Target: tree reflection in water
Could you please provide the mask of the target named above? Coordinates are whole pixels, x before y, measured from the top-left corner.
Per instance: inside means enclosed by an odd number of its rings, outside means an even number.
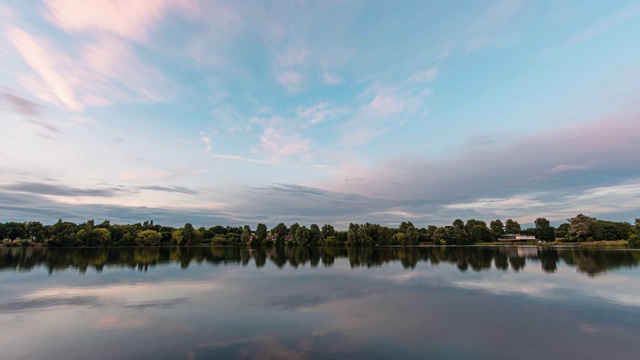
[[[405,269],[413,269],[421,262],[436,265],[442,263],[454,265],[461,271],[480,271],[492,268],[507,271],[519,271],[527,265],[527,261],[537,263],[547,273],[556,272],[559,262],[576,267],[579,272],[594,276],[612,269],[627,267],[637,267],[640,262],[640,251],[567,248],[522,247],[514,246],[481,247],[353,247],[347,248],[295,247],[264,248],[224,247],[186,247],[94,248],[0,248],[0,270],[27,271],[43,266],[50,272],[73,268],[85,273],[90,267],[100,273],[104,267],[131,268],[146,271],[151,267],[168,263],[179,263],[182,268],[187,268],[193,262],[199,264],[248,266],[252,262],[258,268],[263,268],[269,261],[279,268],[288,266],[295,268],[309,264],[312,268],[321,265],[330,268],[337,258],[347,258],[351,267],[376,267],[399,261]]]

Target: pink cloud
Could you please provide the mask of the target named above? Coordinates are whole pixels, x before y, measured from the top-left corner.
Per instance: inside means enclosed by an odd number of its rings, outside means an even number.
[[[288,131],[271,127],[267,127],[261,137],[261,146],[266,155],[270,155],[278,157],[283,157],[297,155],[302,155],[309,152],[312,147],[312,142],[308,139],[301,138],[298,134]]]
[[[551,169],[551,172],[556,173],[560,173],[564,172],[575,171],[586,170],[591,168],[591,166],[586,164],[580,165],[561,164],[556,166]]]
[[[300,107],[297,108],[296,113],[299,116],[304,118],[308,120],[309,125],[317,124],[325,120],[326,118],[334,116],[338,114],[340,110],[335,108],[332,108],[330,103],[326,102],[323,102],[308,108]]]
[[[440,69],[436,66],[435,66],[428,69],[413,74],[409,79],[409,81],[418,82],[429,82],[433,81],[437,77],[439,70]]]
[[[291,49],[277,56],[277,61],[279,65],[285,68],[288,68],[293,66],[302,65],[306,64],[309,58],[310,53],[307,49],[297,50]]]
[[[150,29],[171,10],[195,11],[197,3],[187,1],[157,0],[97,0],[87,1],[65,0],[46,0],[47,16],[52,23],[69,32],[83,32],[106,33],[133,40],[142,40],[147,38]]]
[[[129,45],[114,37],[100,37],[91,42],[78,47],[75,53],[71,52],[63,53],[54,44],[50,44],[41,36],[37,38],[14,26],[8,33],[9,39],[26,64],[33,70],[32,74],[21,76],[23,85],[38,98],[73,111],[80,111],[87,107],[105,106],[116,100],[125,101],[159,102],[171,98],[171,86],[159,71],[142,63],[137,57]]]
[[[323,75],[323,77],[326,83],[330,85],[336,85],[342,83],[342,78],[335,74],[327,72],[326,71]]]
[[[280,73],[277,78],[277,81],[289,91],[294,92],[300,91],[302,87],[304,79],[300,73],[296,71],[285,71],[287,72]]]
[[[404,101],[398,99],[392,96],[386,96],[378,94],[367,106],[377,115],[381,116],[385,116],[398,113],[402,111],[405,105]]]
[[[31,84],[25,84],[32,89],[34,88],[28,85],[35,85],[39,89],[34,89],[35,95],[44,95],[39,97],[44,100],[53,100],[71,110],[78,111],[82,109],[83,105],[79,102],[71,84],[74,77],[57,69],[66,67],[59,63],[67,60],[58,55],[53,49],[46,47],[29,34],[18,28],[14,27],[9,29],[8,36],[13,45],[24,60],[39,76],[41,81],[32,81],[35,79],[30,78]],[[42,94],[44,88],[48,89],[48,94]]]

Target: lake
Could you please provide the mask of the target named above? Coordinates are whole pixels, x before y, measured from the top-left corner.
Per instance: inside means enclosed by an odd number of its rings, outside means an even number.
[[[337,359],[627,359],[640,357],[640,251],[499,246],[474,247],[351,248],[347,249],[323,248],[252,249],[242,248],[100,248],[72,249],[0,248],[0,359],[93,359],[138,358],[161,359]]]

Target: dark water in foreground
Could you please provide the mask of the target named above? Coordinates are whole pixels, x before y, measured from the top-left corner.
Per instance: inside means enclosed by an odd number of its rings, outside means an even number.
[[[223,358],[260,359],[334,358],[427,359],[625,359],[640,358],[640,251],[624,250],[543,249],[532,247],[441,247],[432,248],[396,248],[251,250],[238,248],[54,249],[0,249],[0,359],[198,359]]]

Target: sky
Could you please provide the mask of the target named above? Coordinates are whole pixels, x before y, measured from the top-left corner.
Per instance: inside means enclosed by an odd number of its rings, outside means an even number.
[[[329,223],[343,230],[351,222],[396,226],[407,220],[419,226],[450,224],[455,218],[488,220],[512,218],[526,225],[543,216],[557,224],[580,213],[608,220],[629,221],[640,216],[640,2],[636,1],[330,1],[52,0],[36,1],[4,0],[0,10],[0,221],[103,221],[132,223],[149,220],[175,227],[190,222],[197,226],[293,223]]]

